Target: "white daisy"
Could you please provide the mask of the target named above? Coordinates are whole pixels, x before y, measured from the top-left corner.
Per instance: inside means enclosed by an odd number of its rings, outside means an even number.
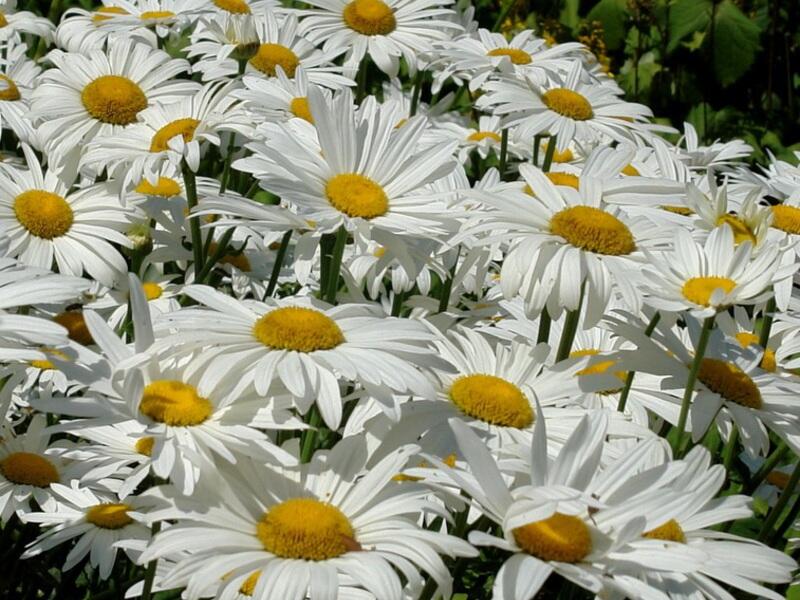
[[[0,125],[5,129],[10,129],[22,142],[37,145],[37,140],[33,126],[28,116],[32,94],[37,84],[37,79],[42,69],[34,62],[26,57],[27,47],[23,42],[19,44],[9,44],[5,49],[5,57],[0,63],[2,72],[0,76]]]

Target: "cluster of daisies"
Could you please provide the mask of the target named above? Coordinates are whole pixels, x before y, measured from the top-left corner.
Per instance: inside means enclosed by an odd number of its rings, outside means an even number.
[[[752,149],[741,141],[704,143],[688,123],[680,133],[655,121],[648,107],[624,101],[620,87],[586,47],[525,30],[512,37],[480,27],[471,8],[442,0],[307,0],[300,9],[268,0],[107,0],[92,10],[70,8],[54,23],[7,0],[0,6],[0,530],[6,587],[21,597],[52,598],[79,588],[89,597],[248,600],[384,600],[582,598],[687,599],[782,598],[797,569],[793,529],[800,507],[800,295],[793,293],[800,249],[800,167],[777,159],[758,169],[746,165]]]

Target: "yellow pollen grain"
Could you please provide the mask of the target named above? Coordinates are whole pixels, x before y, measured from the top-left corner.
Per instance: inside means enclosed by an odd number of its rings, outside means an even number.
[[[260,342],[270,348],[308,353],[321,350],[330,350],[345,342],[344,335],[335,321],[320,311],[310,308],[295,306],[289,306],[275,309],[265,314],[257,320],[253,327],[253,335]]]
[[[507,56],[514,65],[526,65],[532,63],[532,58],[529,53],[517,48],[495,48],[486,53],[489,56],[498,57]]]
[[[159,20],[164,19],[173,18],[177,15],[173,12],[169,11],[146,11],[140,14],[140,20]]]
[[[501,143],[501,136],[495,132],[489,131],[478,131],[469,135],[467,139],[472,142],[480,142],[486,139],[489,139],[497,143]]]
[[[151,436],[145,436],[137,440],[134,447],[137,453],[150,457],[155,443],[155,439]]]
[[[534,414],[529,401],[521,390],[514,384],[494,375],[480,374],[474,374],[461,377],[455,380],[449,389],[449,396],[452,402],[467,416],[495,425],[522,429],[530,426],[534,420]]]
[[[10,482],[19,485],[28,485],[41,488],[48,487],[51,483],[59,482],[59,475],[55,466],[45,457],[38,454],[26,452],[14,452],[0,460],[0,473]]]
[[[129,516],[128,511],[132,509],[129,505],[117,503],[104,503],[91,506],[86,513],[86,520],[90,523],[100,528],[112,530],[120,529],[132,523],[133,519]]]
[[[0,74],[0,101],[17,101],[21,99],[20,91],[14,81],[6,75]]]
[[[663,524],[642,534],[644,538],[675,542],[678,543],[685,543],[686,540],[685,535],[679,523],[672,518]]]
[[[546,107],[555,112],[561,115],[574,120],[582,121],[591,119],[594,115],[592,107],[588,100],[582,95],[572,90],[565,88],[556,88],[545,92],[542,96],[542,100]]]
[[[200,396],[194,386],[175,380],[156,380],[145,386],[138,410],[144,415],[155,421],[175,427],[195,426],[203,423],[213,414],[213,406],[209,400]]]
[[[592,551],[592,543],[590,531],[586,524],[579,517],[556,513],[549,518],[522,526],[513,530],[513,536],[518,546],[528,553],[544,561],[555,561],[569,563],[576,563],[581,561]]]
[[[232,14],[251,14],[251,10],[247,2],[243,0],[213,0],[213,4],[218,8]]]
[[[116,125],[127,125],[135,122],[139,112],[147,107],[147,99],[143,91],[136,83],[125,77],[114,75],[104,75],[94,80],[85,86],[81,93],[81,100],[88,113],[94,118],[104,123]]]
[[[800,208],[793,206],[792,205],[776,205],[771,207],[773,218],[772,223],[772,227],[793,235],[800,235]]]
[[[729,294],[736,286],[736,282],[726,277],[710,276],[704,277],[696,277],[688,279],[682,287],[682,294],[686,299],[695,304],[706,307],[710,306],[711,297],[716,290],[721,289],[725,294]]]
[[[343,17],[344,23],[351,29],[366,36],[387,35],[396,30],[396,21],[394,13],[391,7],[381,0],[354,0],[345,6]]]
[[[146,282],[142,284],[145,297],[148,301],[155,300],[161,297],[163,293],[163,290],[159,284],[152,282]]]
[[[753,333],[745,331],[743,331],[736,334],[735,337],[742,348],[747,348],[752,345],[760,346],[759,343],[759,337]],[[777,359],[774,351],[768,348],[765,351],[760,365],[762,369],[771,372],[775,372],[777,369]]]
[[[747,224],[736,216],[729,214],[721,215],[717,220],[716,225],[719,226],[726,224],[730,226],[733,232],[735,246],[748,241],[755,245],[757,240],[753,232]]]
[[[156,184],[152,184],[146,179],[142,180],[135,189],[135,192],[146,195],[163,197],[167,198],[177,196],[181,194],[181,188],[179,183],[175,180],[171,178],[160,176]]]
[[[312,115],[307,97],[297,97],[292,99],[290,106],[290,110],[293,115],[306,121],[313,124],[314,120]]]
[[[547,172],[545,175],[553,184],[572,188],[577,190],[579,189],[580,181],[579,177],[573,174],[564,172]]]
[[[200,121],[193,118],[183,118],[171,122],[160,128],[152,137],[150,148],[150,152],[164,152],[168,150],[170,140],[177,136],[182,136],[184,142],[187,143],[193,140],[193,136]]]
[[[98,8],[92,16],[92,20],[95,25],[107,20],[111,19],[113,15],[125,15],[129,14],[128,11],[121,7],[117,6],[103,6]]]
[[[303,560],[320,561],[334,558],[357,546],[354,529],[345,515],[336,507],[311,498],[293,498],[271,507],[256,525],[256,534],[266,551],[283,558]]]
[[[256,53],[250,60],[250,64],[259,71],[270,77],[276,77],[276,67],[280,66],[287,77],[292,78],[297,68],[300,64],[300,60],[293,50],[283,45],[272,43],[263,43],[259,47]]]
[[[598,254],[619,256],[629,254],[635,251],[636,247],[633,236],[627,226],[615,216],[600,209],[587,206],[575,206],[563,210],[554,215],[550,222],[550,232],[563,238],[571,245],[580,249]]]
[[[698,380],[704,384],[709,390],[721,396],[726,400],[753,409],[761,409],[763,404],[762,398],[759,388],[751,378],[734,363],[712,358],[703,358],[698,373]]]
[[[31,235],[44,239],[50,240],[62,236],[68,232],[73,225],[74,215],[70,205],[62,196],[43,190],[27,190],[14,198],[13,209],[16,219]]]
[[[54,321],[67,329],[69,338],[74,341],[84,346],[88,346],[94,343],[93,338],[87,326],[82,312],[78,310],[73,310],[60,313],[53,317]]]
[[[370,219],[384,215],[389,210],[389,199],[381,186],[366,176],[355,173],[346,173],[337,175],[330,179],[325,186],[326,197],[332,206],[349,217]]]

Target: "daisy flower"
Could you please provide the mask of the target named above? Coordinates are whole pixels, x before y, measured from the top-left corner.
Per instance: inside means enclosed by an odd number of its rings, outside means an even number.
[[[136,0],[132,1],[122,0],[115,0],[115,5],[124,10],[108,13],[108,18],[100,21],[100,28],[126,35],[145,27],[154,29],[160,39],[172,34],[178,34],[183,30],[193,25],[205,7],[206,0]]]
[[[156,503],[154,498],[143,496],[126,498],[123,503],[113,495],[78,487],[74,481],[71,487],[55,483],[51,487],[56,503],[55,507],[25,515],[25,521],[40,524],[47,527],[46,531],[27,547],[21,558],[33,558],[63,543],[78,538],[77,542],[69,552],[62,568],[65,572],[75,567],[88,555],[92,566],[98,569],[100,578],[104,580],[110,576],[116,560],[119,544],[135,540],[149,540],[150,528],[143,523],[146,513]],[[127,551],[128,557],[134,560],[139,553]]]
[[[643,282],[642,286],[647,295],[646,302],[655,308],[667,311],[688,311],[697,318],[709,317],[730,306],[737,304],[756,304],[766,301],[772,294],[770,286],[791,277],[797,266],[781,267],[778,249],[773,246],[767,247],[753,257],[753,246],[748,242],[736,246],[733,230],[726,225],[713,230],[703,245],[698,244],[685,229],[675,230],[675,249],[669,253],[652,255],[649,264],[642,269]]]
[[[502,129],[499,116],[480,116],[478,121],[477,128],[467,126],[463,123],[458,121],[447,121],[436,123],[426,137],[433,143],[447,141],[454,141],[458,142],[457,153],[459,162],[465,164],[472,152],[476,151],[481,159],[486,159],[491,151],[499,156],[501,144]],[[520,158],[526,155],[526,149],[515,136],[509,136],[508,151],[510,155]]]
[[[51,39],[54,26],[47,18],[40,17],[29,11],[17,11],[17,0],[3,0],[0,4],[0,41],[6,41],[10,39],[20,41],[23,34],[30,34],[38,37],[43,38],[47,41]]]
[[[479,98],[475,106],[482,110],[490,109],[496,114],[504,116],[503,124],[507,127],[517,127],[520,136],[531,140],[537,133],[557,136],[556,150],[564,151],[573,140],[583,143],[593,143],[609,139],[620,142],[647,137],[646,119],[652,116],[650,109],[642,105],[623,101],[607,86],[585,82],[586,75],[581,62],[575,61],[566,76],[551,76],[546,84],[535,82],[528,74],[505,75],[484,85],[486,93]]]
[[[345,59],[345,66],[353,75],[364,57],[368,55],[375,65],[390,77],[396,77],[399,70],[399,58],[404,57],[409,73],[413,76],[417,70],[418,54],[431,50],[433,42],[448,40],[462,28],[452,19],[454,12],[444,6],[452,4],[452,0],[433,2],[426,0],[403,1],[399,0],[313,0],[310,4],[318,9],[301,11],[304,16],[300,30],[315,43],[323,43],[323,50],[348,49]]]
[[[41,68],[34,62],[26,57],[27,47],[23,42],[18,44],[9,44],[5,49],[5,57],[0,63],[0,124],[5,129],[10,129],[23,142],[36,145],[37,140],[33,125],[28,117],[32,94],[37,84],[37,79],[41,72]]]
[[[451,577],[440,556],[472,556],[477,554],[468,543],[447,534],[424,529],[418,524],[422,514],[442,514],[442,507],[428,500],[429,491],[419,485],[397,485],[392,478],[402,469],[417,447],[407,446],[366,468],[369,455],[364,438],[349,436],[328,451],[317,451],[308,465],[277,471],[252,463],[242,464],[237,473],[221,473],[220,482],[198,499],[178,499],[174,508],[161,511],[156,518],[175,519],[175,524],[157,536],[139,560],[143,562],[188,551],[184,558],[177,554],[177,566],[160,583],[161,587],[187,586],[193,599],[218,591],[216,597],[233,597],[244,586],[254,600],[273,598],[337,598],[342,576],[375,597],[387,600],[402,600],[404,587],[412,594],[419,594],[424,584],[419,570],[425,570],[446,597],[450,595]]]
[[[28,166],[28,171],[0,164],[0,227],[5,228],[10,241],[10,253],[23,263],[48,269],[56,262],[59,273],[80,276],[85,272],[103,284],[111,286],[127,271],[126,261],[112,243],[127,247],[131,242],[119,232],[129,221],[129,212],[119,204],[109,184],[96,184],[71,192],[71,186],[52,171],[43,172],[37,157],[29,147],[22,145]]]
[[[308,97],[309,81],[304,68],[298,66],[293,78],[288,77],[282,69],[276,71],[276,77],[269,78],[247,75],[242,80],[245,89],[236,90],[233,95],[242,100],[247,110],[258,117],[271,121],[285,121],[292,118],[301,118],[313,124],[313,118],[310,111]],[[329,98],[327,91],[322,91],[328,102]]]
[[[54,39],[57,46],[63,50],[69,52],[89,54],[96,50],[104,50],[108,39],[116,38],[121,39],[129,38],[156,49],[158,43],[158,39],[154,32],[146,27],[144,23],[140,23],[140,27],[124,32],[107,29],[102,25],[114,15],[126,14],[126,9],[115,2],[111,4],[104,4],[91,11],[76,7],[67,8],[63,13],[61,21],[55,31]]]
[[[177,74],[187,71],[189,66],[185,60],[171,59],[167,53],[127,39],[110,42],[107,54],[99,50],[93,50],[85,55],[54,50],[47,57],[56,67],[46,71],[33,95],[31,118],[38,123],[42,143],[52,158],[58,157],[62,162],[70,152],[78,152],[84,144],[99,135],[115,135],[136,121],[139,113],[158,101],[176,100],[197,90],[197,84],[190,81],[170,81]]]
[[[356,382],[378,394],[384,389],[428,397],[433,395],[432,386],[419,368],[434,360],[432,352],[426,345],[433,335],[414,320],[381,317],[365,305],[344,305],[329,307],[306,298],[295,298],[279,301],[241,303],[233,300],[209,287],[196,285],[185,287],[183,292],[209,308],[183,309],[164,318],[164,333],[177,327],[178,333],[171,333],[158,342],[157,351],[196,352],[189,372],[201,375],[201,381],[226,381],[243,390],[252,382],[258,394],[267,394],[274,380],[279,380],[294,397],[303,414],[315,403],[325,423],[332,429],[338,428],[342,415],[342,400],[339,379]]]

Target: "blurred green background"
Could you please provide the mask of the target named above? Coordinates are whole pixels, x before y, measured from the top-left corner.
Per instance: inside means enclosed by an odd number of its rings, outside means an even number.
[[[755,148],[754,162],[766,162],[766,150],[793,163],[792,151],[800,148],[800,0],[513,0],[510,6],[501,0],[473,0],[482,26],[491,27],[497,18],[502,18],[501,30],[508,32],[530,27],[559,41],[578,40],[589,45],[626,92],[628,99],[646,104],[661,118],[679,128],[687,120],[696,127],[702,140],[742,138]]]

